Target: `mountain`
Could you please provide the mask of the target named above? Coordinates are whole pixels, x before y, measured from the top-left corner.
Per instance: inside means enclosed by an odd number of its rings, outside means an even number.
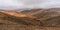
[[[60,8],[53,8],[49,9],[40,9],[36,10],[38,9],[34,10],[27,10],[29,11],[25,10],[27,11],[23,11],[21,12],[27,14],[37,17],[37,20],[40,20],[42,22],[43,26],[60,26]]]
[[[39,26],[40,24],[41,23],[37,23],[39,22],[35,20],[35,18],[27,16],[21,16],[24,15],[24,14],[12,11],[0,11],[0,27],[1,29],[0,30],[10,30],[8,29],[12,30],[11,29],[13,30],[17,30],[17,29],[21,30],[25,30],[26,28],[26,30],[30,30],[31,26],[33,28],[31,30],[36,28],[39,29],[35,26]],[[13,28],[14,29],[12,29],[12,28]],[[27,28],[28,28],[29,29],[27,29]]]
[[[42,9],[31,9],[29,10],[25,10],[20,12],[26,14],[24,13],[28,14],[26,13],[32,13],[40,10]]]
[[[10,11],[5,11],[7,10],[3,11],[0,11],[0,30],[56,30],[56,29],[60,30],[60,28],[57,27],[60,27],[60,9],[58,8],[59,9],[55,8],[51,8],[53,9],[33,9],[26,11],[28,10],[20,11],[22,12]]]
[[[21,20],[20,19],[24,21],[25,22],[29,24],[35,24],[36,22],[36,25],[49,26],[59,26],[60,25],[59,22],[60,18],[59,20],[60,17],[60,9],[58,8],[59,9],[55,8],[51,8],[53,9],[32,9],[27,11],[27,10],[19,12],[13,11],[7,11],[1,12],[8,15],[6,17],[8,16],[9,18],[18,19],[19,19],[19,20],[16,21],[20,21]],[[56,20],[57,18],[58,20]],[[24,22],[23,24],[25,24]],[[5,18],[5,19],[6,19],[6,18]]]

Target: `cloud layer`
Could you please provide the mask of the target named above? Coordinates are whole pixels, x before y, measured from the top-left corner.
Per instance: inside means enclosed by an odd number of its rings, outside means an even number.
[[[60,8],[60,0],[0,0],[0,9],[17,9],[30,8]]]

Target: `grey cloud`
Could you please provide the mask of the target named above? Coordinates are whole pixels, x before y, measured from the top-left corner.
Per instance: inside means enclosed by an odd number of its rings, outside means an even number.
[[[60,8],[60,0],[0,0],[0,9],[17,9],[30,8],[56,8],[54,7],[58,8],[56,7]]]

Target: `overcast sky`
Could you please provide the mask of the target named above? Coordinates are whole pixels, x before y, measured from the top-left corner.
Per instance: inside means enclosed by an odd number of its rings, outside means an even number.
[[[17,9],[30,8],[60,8],[60,0],[0,0],[0,9]]]

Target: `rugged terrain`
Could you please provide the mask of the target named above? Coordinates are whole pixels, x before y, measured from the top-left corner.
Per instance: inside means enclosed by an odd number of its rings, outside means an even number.
[[[50,9],[35,9],[27,10],[19,12],[13,11],[0,11],[0,30],[60,30],[60,9],[58,8],[54,8]]]

